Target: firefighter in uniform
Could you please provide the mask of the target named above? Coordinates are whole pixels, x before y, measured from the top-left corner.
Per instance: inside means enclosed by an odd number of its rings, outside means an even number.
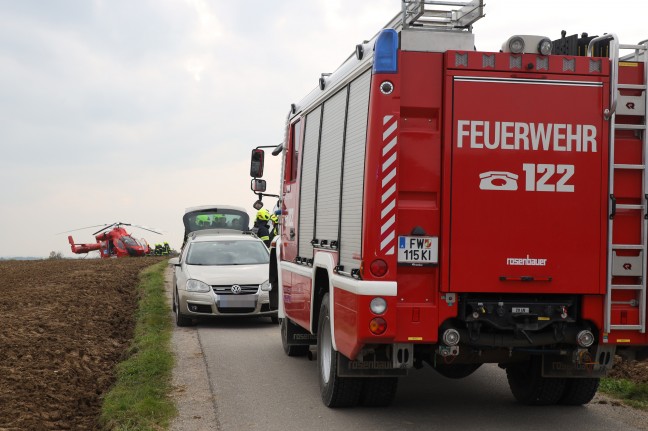
[[[208,215],[202,214],[196,216],[195,222],[198,227],[206,228],[210,226],[211,224],[210,216]]]
[[[157,243],[155,244],[154,255],[158,256],[162,255],[162,253],[163,247],[161,243]]]
[[[279,235],[279,219],[277,214],[276,213],[271,215],[270,219],[272,222],[272,227],[270,231],[270,241],[272,241],[275,237]]]
[[[162,254],[165,255],[169,255],[170,251],[170,247],[167,241],[164,241],[163,245],[162,246]]]
[[[268,222],[270,219],[270,212],[266,209],[260,209],[257,213],[256,219],[254,225],[255,231],[256,229],[256,234],[266,245],[268,248],[270,245],[270,235]]]

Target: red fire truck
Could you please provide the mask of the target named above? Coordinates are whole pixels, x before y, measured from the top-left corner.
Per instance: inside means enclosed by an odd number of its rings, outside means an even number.
[[[500,52],[476,52],[472,24],[483,16],[483,1],[402,1],[402,11],[370,41],[357,45],[355,51],[334,73],[321,75],[318,87],[289,109],[285,141],[273,153],[282,153],[281,232],[273,250],[271,273],[280,315],[282,343],[287,356],[316,354],[323,402],[330,407],[389,404],[395,396],[398,376],[427,364],[446,377],[463,378],[487,362],[505,369],[513,396],[521,403],[580,405],[591,401],[602,377],[612,366],[615,354],[646,357],[646,253],[648,186],[646,171],[647,42],[621,45],[613,33],[598,37],[515,35],[505,41]],[[252,151],[252,189],[263,198],[263,148]]]

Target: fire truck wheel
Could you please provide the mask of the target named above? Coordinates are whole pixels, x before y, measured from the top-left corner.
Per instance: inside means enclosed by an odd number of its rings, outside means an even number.
[[[598,378],[575,378],[573,379],[566,379],[566,386],[562,397],[559,402],[560,404],[567,405],[581,405],[589,403],[594,397],[599,387],[600,379]]]
[[[379,378],[367,378],[363,380],[363,384],[360,402],[361,405],[369,407],[382,407],[389,406],[395,397],[397,391],[398,381],[398,377],[381,377]]]
[[[186,317],[180,313],[180,309],[179,304],[177,289],[175,289],[173,297],[173,309],[175,316],[176,325],[179,327],[183,327],[192,326],[193,320],[190,318]]]
[[[518,402],[528,405],[549,405],[556,404],[561,398],[565,390],[566,379],[562,378],[547,378],[541,376],[541,366],[542,362],[540,357],[534,357],[527,362],[509,366],[506,370],[508,382],[513,395]]]
[[[363,386],[363,382],[361,378],[340,377],[337,372],[338,358],[339,353],[334,349],[332,343],[329,304],[329,294],[327,293],[323,298],[319,316],[317,338],[317,358],[319,374],[319,381],[321,397],[325,405],[332,408],[339,407],[352,407],[359,403]]]
[[[308,353],[309,349],[309,345],[288,345],[288,325],[295,325],[287,318],[282,318],[281,321],[281,338],[284,351],[286,355],[291,357],[304,356]]]
[[[476,371],[482,364],[478,363],[479,364],[437,364],[434,368],[437,372],[445,377],[453,379],[459,379],[464,378],[470,375]]]

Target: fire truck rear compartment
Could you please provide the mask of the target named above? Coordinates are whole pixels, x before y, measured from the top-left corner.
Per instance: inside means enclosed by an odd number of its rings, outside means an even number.
[[[582,81],[561,75],[527,76],[477,71],[449,71],[446,94],[453,102],[451,123],[446,123],[451,131],[445,138],[445,151],[451,154],[447,159],[444,180],[451,183],[450,192],[443,205],[450,206],[447,241],[450,292],[491,292],[553,294],[603,294],[605,286],[604,274],[590,269],[600,267],[605,258],[606,190],[607,186],[605,124],[601,114],[605,91],[603,83],[590,76]],[[538,115],[538,106],[552,107]],[[475,100],[492,100],[494,103],[475,103]],[[572,102],[577,100],[579,108],[575,110]]]

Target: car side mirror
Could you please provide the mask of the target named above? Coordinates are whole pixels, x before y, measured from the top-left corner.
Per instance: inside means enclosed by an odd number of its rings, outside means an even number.
[[[168,262],[170,266],[180,266],[180,262],[178,257],[174,257],[176,258],[170,258]]]
[[[256,148],[252,150],[250,170],[250,176],[254,178],[260,178],[263,176],[264,164],[264,150]]]
[[[251,189],[256,193],[262,193],[266,191],[266,181],[262,179],[259,179],[255,178],[251,180]]]

